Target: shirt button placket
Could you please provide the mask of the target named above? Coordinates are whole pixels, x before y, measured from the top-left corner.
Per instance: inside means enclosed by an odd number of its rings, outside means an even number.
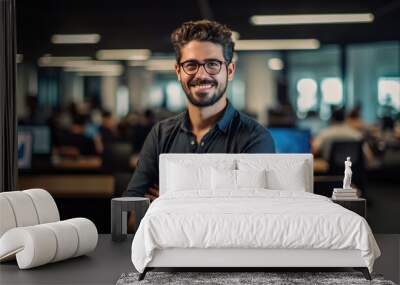
[[[196,150],[197,148],[195,140],[192,139],[190,142],[191,147],[192,151],[192,153],[198,152]]]
[[[198,152],[200,153],[204,153],[204,142],[201,142],[199,145]]]

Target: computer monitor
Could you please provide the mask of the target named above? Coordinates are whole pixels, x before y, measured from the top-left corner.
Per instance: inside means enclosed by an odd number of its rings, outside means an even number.
[[[17,135],[18,145],[18,168],[22,169],[26,169],[31,168],[32,152],[32,145],[33,137],[31,132],[27,131],[23,131],[19,130]]]
[[[32,135],[32,153],[35,155],[47,155],[51,153],[51,134],[50,129],[48,126],[44,125],[19,125],[18,127],[18,131],[25,132],[30,132]]]
[[[311,134],[310,130],[290,128],[268,128],[274,140],[277,153],[311,153],[311,146],[310,142],[311,138]]]

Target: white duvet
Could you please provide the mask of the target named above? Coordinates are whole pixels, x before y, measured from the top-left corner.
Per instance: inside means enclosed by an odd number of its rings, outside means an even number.
[[[325,197],[305,192],[268,190],[262,189],[243,189],[239,191],[227,192],[212,193],[189,191],[167,193],[153,202],[142,221],[134,238],[132,246],[132,261],[136,269],[141,273],[152,258],[155,249],[175,248],[269,248],[278,249],[282,248],[297,249],[359,249],[371,273],[374,261],[380,255],[380,251],[373,236],[370,228],[364,218],[334,203]]]

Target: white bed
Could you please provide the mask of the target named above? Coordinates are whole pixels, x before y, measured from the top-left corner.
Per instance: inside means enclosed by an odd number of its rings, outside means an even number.
[[[142,273],[141,280],[149,269],[156,267],[347,267],[361,268],[367,279],[372,271],[374,260],[381,254],[366,220],[356,214],[332,202],[328,198],[313,194],[313,159],[311,154],[286,155],[275,154],[163,154],[160,157],[160,197],[151,204],[136,233],[132,245],[132,261],[136,269]]]

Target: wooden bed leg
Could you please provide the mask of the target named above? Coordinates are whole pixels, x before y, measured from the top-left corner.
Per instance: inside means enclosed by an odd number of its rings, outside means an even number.
[[[148,270],[147,267],[146,267],[142,273],[141,272],[138,278],[138,281],[140,281],[144,279],[146,274]]]
[[[356,267],[358,268],[354,268],[354,269],[362,272],[366,280],[372,280],[371,276],[367,267]]]

